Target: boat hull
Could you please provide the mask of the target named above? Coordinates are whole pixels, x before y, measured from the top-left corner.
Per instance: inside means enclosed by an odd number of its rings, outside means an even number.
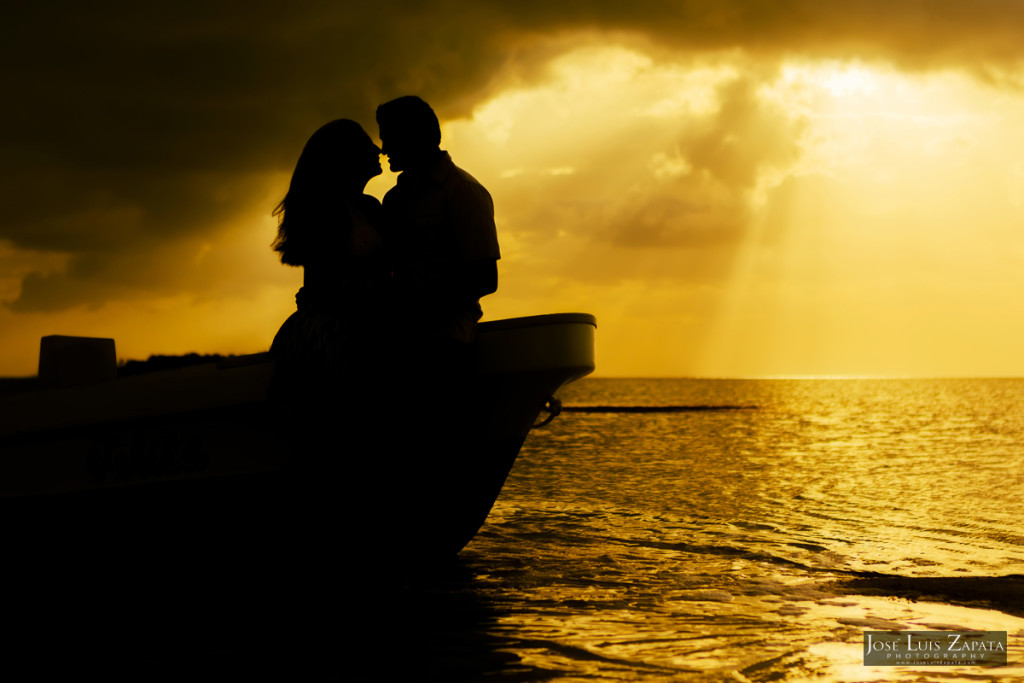
[[[297,557],[337,552],[339,548],[382,559],[398,554],[418,558],[454,555],[471,539],[486,518],[545,399],[564,384],[593,370],[594,318],[579,313],[487,322],[480,326],[477,373],[466,403],[453,411],[451,425],[434,425],[422,434],[408,434],[379,448],[364,435],[337,433],[331,443],[295,438],[267,396],[274,365],[266,354],[105,382],[0,398],[0,506],[8,548],[28,566],[45,567],[94,565],[127,575],[147,575],[156,568],[193,578],[217,567],[222,576],[249,567],[273,567]],[[383,406],[396,433],[402,432],[404,407]]]

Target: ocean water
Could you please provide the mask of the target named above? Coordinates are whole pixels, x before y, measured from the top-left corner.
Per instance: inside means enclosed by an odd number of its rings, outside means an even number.
[[[410,570],[375,617],[388,656],[366,661],[365,680],[510,681],[783,681],[1024,680],[1024,380],[647,380],[587,379],[562,389],[559,396],[568,407],[724,407],[728,409],[663,412],[567,412],[531,433],[484,527],[452,566],[427,575]],[[1009,632],[1008,667],[867,667],[862,664],[863,631],[977,629]]]

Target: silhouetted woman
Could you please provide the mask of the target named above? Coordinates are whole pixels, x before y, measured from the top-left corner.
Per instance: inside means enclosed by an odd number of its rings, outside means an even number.
[[[326,123],[311,136],[298,159],[287,194],[273,213],[279,217],[278,234],[273,246],[283,263],[304,268],[304,283],[296,297],[297,309],[280,328],[270,349],[276,363],[272,394],[295,414],[314,419],[342,408],[338,405],[343,387],[353,385],[352,376],[366,366],[365,351],[371,347],[376,323],[383,311],[382,297],[389,277],[389,265],[378,228],[380,204],[374,197],[363,194],[366,183],[381,172],[380,150],[358,123],[344,118]]]

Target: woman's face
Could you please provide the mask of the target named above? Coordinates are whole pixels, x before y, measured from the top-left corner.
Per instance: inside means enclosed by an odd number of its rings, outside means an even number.
[[[364,133],[362,137],[350,152],[353,165],[360,177],[364,177],[366,181],[382,173],[382,168],[380,160],[381,152],[380,148],[373,142],[369,136]]]

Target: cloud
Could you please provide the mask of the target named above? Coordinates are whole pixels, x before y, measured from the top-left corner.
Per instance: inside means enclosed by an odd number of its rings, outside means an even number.
[[[801,148],[800,143],[806,122],[794,117],[776,104],[756,97],[760,81],[748,76],[729,80],[719,87],[719,107],[710,115],[683,119],[677,125],[682,129],[675,145],[673,160],[659,154],[651,181],[629,197],[609,225],[611,242],[622,246],[687,247],[735,243],[742,239],[749,222],[750,207],[755,189],[771,170],[784,171],[798,159]]]
[[[1023,54],[1024,6],[1014,0],[983,0],[966,4],[957,0],[864,0],[854,3],[842,2],[824,3],[812,0],[683,0],[667,4],[658,0],[638,0],[629,3],[576,1],[557,3],[529,0],[520,3],[523,24],[537,26],[584,26],[637,32],[676,50],[701,51],[739,48],[762,57],[797,56],[879,59],[895,62],[906,68],[955,67],[977,68],[983,65],[1015,65]]]
[[[354,9],[316,3],[282,11],[277,3],[156,3],[143,8],[136,3],[114,2],[88,8],[69,2],[62,8],[24,4],[11,10],[6,20],[0,66],[7,97],[0,114],[0,199],[7,210],[0,222],[0,238],[20,250],[47,250],[70,256],[71,270],[64,274],[6,269],[0,276],[23,278],[22,293],[14,305],[16,310],[49,310],[130,295],[138,283],[132,263],[147,263],[148,282],[157,288],[189,286],[167,268],[154,268],[162,253],[175,253],[248,211],[267,193],[267,179],[287,174],[309,134],[325,121],[342,115],[363,121],[371,132],[376,103],[412,91],[429,93],[442,114],[457,106],[466,92],[479,94],[502,58],[500,51],[481,48],[490,36],[471,31],[474,12],[460,12],[456,22],[434,14],[430,4],[390,12],[386,3]],[[112,271],[124,268],[130,272],[119,280]],[[152,287],[141,287],[135,295],[147,297]],[[269,214],[276,200],[261,208]]]
[[[68,257],[69,271],[5,269],[0,276],[23,280],[15,310],[52,310],[166,289],[189,292],[195,281],[157,265],[163,255],[189,252],[197,240],[249,215],[255,202],[266,201],[269,180],[289,171],[307,136],[326,120],[344,115],[362,121],[373,134],[373,108],[381,101],[412,91],[424,95],[447,120],[465,115],[507,88],[539,81],[551,59],[578,42],[640,44],[653,59],[667,62],[685,55],[738,51],[749,57],[747,67],[767,70],[784,57],[797,55],[886,60],[905,68],[961,68],[998,83],[1014,83],[1024,44],[1024,4],[1012,0],[826,3],[810,1],[569,1],[499,0],[417,2],[381,1],[362,5],[310,2],[282,6],[278,3],[22,3],[5,10],[0,68],[6,103],[0,113],[0,200],[5,208],[0,237],[16,249],[53,252]],[[755,101],[750,82],[736,81],[716,119],[674,140],[690,173],[663,164],[664,182],[643,190],[624,190],[630,199],[606,225],[605,236],[622,244],[680,244],[734,235],[743,219],[743,197],[767,166],[784,165],[793,153],[794,131]],[[589,176],[574,163],[577,173],[562,177],[578,182]]]
[[[696,60],[658,64],[636,52],[607,48],[600,52],[583,48],[566,55],[543,82],[496,98],[470,122],[447,128],[458,147],[455,160],[491,179],[503,234],[516,236],[517,269],[529,269],[538,280],[557,272],[559,288],[572,281],[603,285],[630,280],[718,287],[731,274],[737,251],[748,239],[760,197],[782,181],[801,157],[806,118],[774,98],[761,96],[767,74],[745,69],[743,59],[733,57],[728,66],[712,69]],[[603,76],[622,70],[624,77],[611,88],[588,70]],[[549,168],[573,167],[572,174],[551,175]],[[480,153],[495,130],[501,134],[489,144],[494,153]],[[501,161],[513,165],[515,173],[503,173]],[[505,121],[528,122],[522,127],[503,125]]]

